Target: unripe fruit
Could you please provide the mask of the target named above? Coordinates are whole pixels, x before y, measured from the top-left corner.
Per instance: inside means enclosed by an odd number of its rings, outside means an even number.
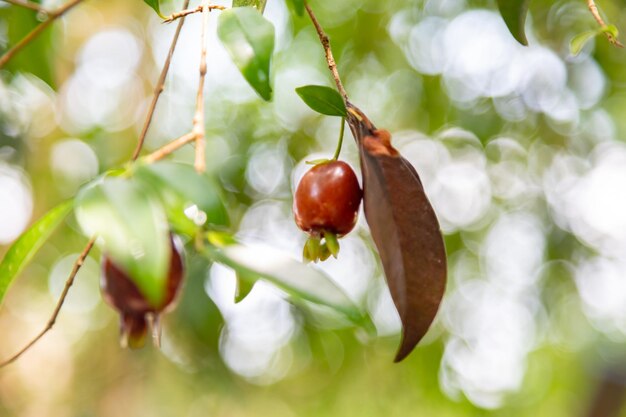
[[[362,194],[356,175],[349,165],[344,162],[334,160],[316,165],[304,175],[298,186],[295,194],[293,207],[296,223],[298,227],[312,236],[320,237],[327,233],[332,233],[340,236],[349,233],[355,226]]]
[[[172,307],[181,286],[184,275],[184,267],[182,246],[178,240],[171,237],[171,250],[170,265],[168,274],[164,299],[159,305],[154,306],[146,300],[130,277],[107,256],[103,256],[102,266],[101,290],[105,301],[120,313],[120,323],[122,338],[122,344],[127,344],[133,348],[141,347],[145,342],[148,318],[156,321],[159,314]]]

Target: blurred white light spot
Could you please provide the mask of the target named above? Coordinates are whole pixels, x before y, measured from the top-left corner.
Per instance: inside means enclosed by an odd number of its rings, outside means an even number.
[[[608,259],[600,257],[596,257],[591,259],[584,261],[577,267],[575,275],[580,295],[584,303],[585,311],[596,327],[610,335],[616,332],[621,333],[622,340],[626,335],[626,264],[622,261]]]
[[[141,45],[135,36],[128,31],[120,28],[112,28],[96,33],[82,46],[77,58],[77,64],[86,73],[86,77],[90,83],[103,87],[115,88],[127,81],[131,77],[140,61],[142,53]]]
[[[66,182],[70,191],[75,192],[76,188],[94,177],[98,174],[99,168],[99,162],[95,153],[91,147],[85,143],[77,139],[69,139],[56,143],[52,148],[50,158],[51,167],[55,176],[61,181]]]
[[[20,170],[11,166],[0,163],[0,206],[0,244],[8,244],[20,235],[24,230],[28,224],[33,211],[33,202],[30,184],[25,174]]]
[[[205,284],[206,291],[216,304],[224,317],[226,324],[220,340],[220,352],[230,369],[254,383],[263,384],[273,383],[285,376],[291,364],[288,345],[298,326],[292,314],[290,304],[284,300],[281,292],[271,285],[261,281],[257,282],[246,298],[237,304],[234,303],[235,281],[235,271],[215,263]]]
[[[501,216],[488,232],[484,246],[484,258],[490,278],[501,287],[503,291],[513,292],[525,289],[535,283],[543,258],[545,243],[544,232],[538,220],[532,214],[519,212],[521,213],[509,213]]]
[[[440,382],[444,391],[455,397],[460,390],[475,404],[484,408],[495,408],[501,405],[506,394],[517,391],[521,386],[526,368],[526,355],[533,348],[535,341],[535,324],[531,311],[515,297],[511,297],[486,281],[473,280],[461,284],[455,292],[449,296],[444,305],[443,318],[452,336],[446,344],[440,375]]]
[[[479,221],[485,215],[491,204],[491,188],[489,180],[484,169],[468,162],[461,162],[447,164],[439,171],[432,187],[432,193],[430,197],[441,221],[442,229],[448,233],[459,228],[466,228]]]
[[[287,177],[285,163],[287,157],[284,147],[280,146],[262,146],[257,148],[249,160],[246,172],[246,181],[258,192],[265,195],[272,195],[282,188],[286,191],[288,188],[286,182]]]

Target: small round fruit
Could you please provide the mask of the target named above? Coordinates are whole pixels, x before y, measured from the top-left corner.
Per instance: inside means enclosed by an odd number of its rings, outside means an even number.
[[[332,233],[341,236],[350,232],[356,224],[360,202],[362,197],[362,192],[355,174],[349,165],[341,161],[329,161],[315,166],[304,175],[296,190],[293,208],[296,223],[299,228],[313,236],[321,236],[326,232]]]
[[[184,266],[182,246],[178,240],[172,237],[170,241],[171,247],[170,267],[168,272],[165,297],[161,303],[155,306],[148,302],[130,277],[108,257],[104,256],[102,262],[102,269],[101,288],[104,300],[120,313],[120,323],[123,342],[134,348],[143,346],[146,337],[148,316],[156,317],[160,313],[172,307],[182,284],[184,273]]]

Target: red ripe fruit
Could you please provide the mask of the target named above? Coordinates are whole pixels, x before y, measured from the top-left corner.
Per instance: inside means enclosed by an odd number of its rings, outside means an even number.
[[[107,256],[103,256],[102,265],[101,290],[105,301],[120,313],[120,326],[122,337],[122,344],[134,348],[143,347],[146,338],[148,319],[154,320],[154,325],[158,326],[158,315],[172,307],[181,286],[184,275],[184,266],[182,246],[177,239],[171,237],[171,250],[170,265],[165,296],[160,305],[154,306],[146,300],[130,277]]]
[[[296,190],[293,207],[296,223],[299,228],[313,236],[319,237],[327,233],[332,233],[339,236],[349,233],[355,226],[362,196],[362,192],[355,174],[351,167],[345,162],[334,160],[316,165],[304,175]]]

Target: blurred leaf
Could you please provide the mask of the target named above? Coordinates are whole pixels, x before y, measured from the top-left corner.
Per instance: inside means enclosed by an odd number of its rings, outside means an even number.
[[[510,32],[519,43],[523,45],[528,45],[527,38],[525,32],[525,23],[530,0],[497,0],[497,2],[500,13],[504,20]]]
[[[614,39],[618,38],[619,32],[615,25],[610,24],[601,27],[595,30],[591,30],[580,33],[573,37],[570,43],[570,53],[575,56],[579,54],[587,43],[592,39],[598,35],[607,34]]]
[[[579,54],[588,41],[597,36],[599,32],[596,30],[590,30],[578,34],[571,39],[570,46],[570,53],[575,56]]]
[[[53,73],[54,64],[56,57],[53,41],[53,28],[47,28],[11,59],[3,69],[5,69],[13,73],[27,74],[29,73],[40,79],[50,86],[55,87],[55,77]],[[4,52],[18,43],[42,22],[37,17],[37,13],[27,9],[19,7],[9,7],[6,11],[5,23],[11,22],[5,26],[6,34],[8,41],[5,48],[0,47],[0,55]],[[6,40],[4,32],[3,39]]]
[[[342,97],[335,89],[325,86],[311,85],[296,88],[296,92],[307,105],[312,109],[317,112],[325,115],[345,117],[348,114]]]
[[[157,14],[157,15],[163,19],[167,18],[161,13],[160,6],[160,1],[158,0],[144,0],[144,2],[152,8]]]
[[[207,255],[214,260],[230,267],[244,276],[252,275],[264,278],[290,294],[315,303],[328,306],[344,314],[353,320],[358,321],[362,320],[362,315],[359,310],[338,286],[326,275],[322,272],[307,266],[293,259],[279,251],[265,247],[256,246],[252,247],[239,244],[233,244],[220,247],[206,246]]]
[[[233,8],[238,7],[244,7],[248,6],[253,7],[260,11],[262,13],[263,13],[266,5],[266,0],[233,0],[232,5]]]
[[[217,32],[220,39],[229,53],[233,61],[248,82],[262,98],[268,101],[271,99],[272,92],[270,84],[270,64],[274,47],[274,26],[262,16],[258,10],[250,7],[239,7],[222,12],[219,18]]]
[[[239,271],[236,271],[236,280],[235,303],[239,303],[249,294],[253,287],[257,279],[256,276]]]
[[[115,263],[129,275],[149,302],[155,305],[160,304],[165,294],[165,286],[171,253],[168,225],[162,206],[132,179],[106,178],[93,183],[79,192],[76,199],[76,217],[85,234],[89,236],[98,235],[104,242],[104,252],[113,259]]]
[[[348,120],[358,144],[363,178],[364,212],[375,244],[380,256],[388,285],[403,326],[403,338],[394,361],[399,362],[409,354],[426,333],[436,315],[445,290],[447,269],[445,247],[437,218],[424,190],[418,175],[412,165],[391,146],[389,132],[375,128],[363,113],[352,107]]]
[[[304,5],[304,0],[290,0],[298,16],[302,16],[304,13],[305,8]]]
[[[15,241],[4,257],[0,265],[0,303],[1,303],[11,283],[30,261],[37,252],[61,223],[72,209],[72,201],[68,201],[57,206],[49,211],[44,215]]]
[[[194,204],[208,216],[206,220],[208,224],[220,226],[229,226],[229,220],[228,213],[223,202],[218,184],[205,174],[200,174],[189,164],[166,161],[162,161],[153,164],[141,165],[136,172],[136,176],[150,184],[161,196],[167,207],[184,215],[183,211],[189,206]]]

